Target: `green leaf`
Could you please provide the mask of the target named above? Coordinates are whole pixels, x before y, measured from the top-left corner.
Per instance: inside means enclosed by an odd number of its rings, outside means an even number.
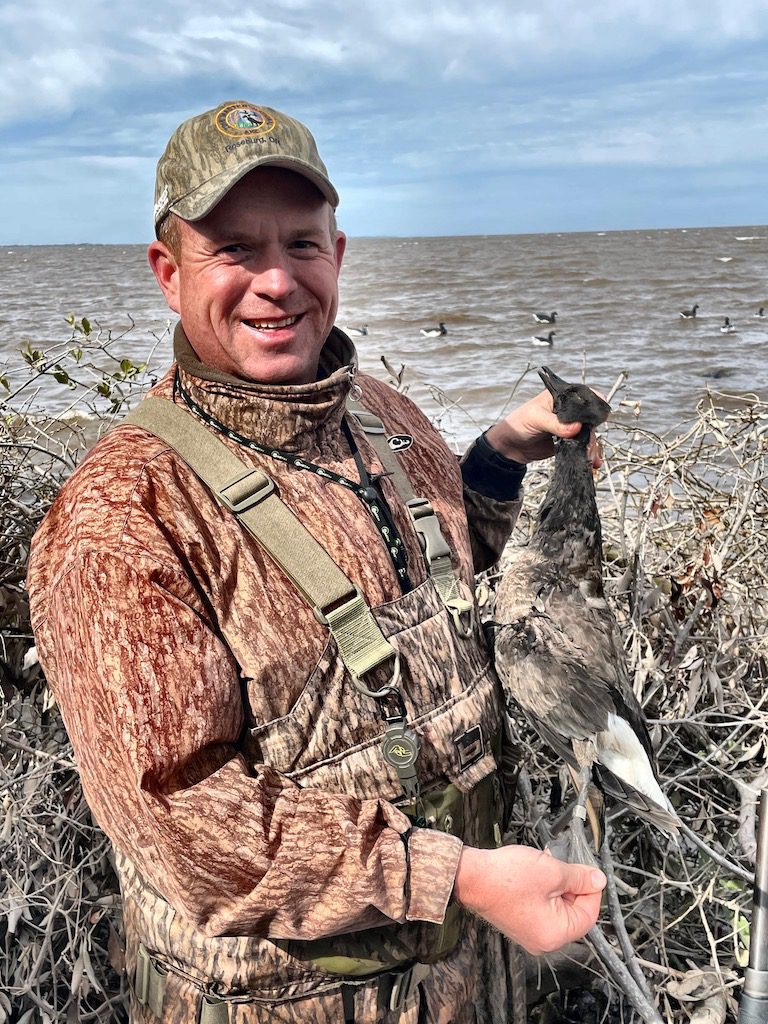
[[[87,336],[92,332],[92,328],[90,322],[87,318],[83,317],[81,321],[81,328],[84,335]]]
[[[728,891],[741,892],[744,887],[742,882],[734,879],[721,879],[719,882],[720,887]]]
[[[59,383],[62,384],[70,384],[71,379],[66,371],[59,369],[53,372],[54,379]]]
[[[81,361],[83,354],[83,350],[80,348],[74,348],[69,351],[69,355],[77,362]]]
[[[735,952],[738,965],[745,968],[749,962],[750,930],[750,926],[748,920],[737,910],[734,916],[734,926],[736,934],[736,948]]]
[[[27,342],[20,351],[22,356],[27,363],[33,366],[37,364],[42,358],[42,353],[38,350],[32,348],[31,343]]]
[[[136,369],[135,368],[130,359],[123,359],[120,364],[120,367],[123,372],[127,374],[132,370]]]
[[[0,384],[6,391],[10,391],[10,384],[8,379],[6,375],[0,373]]]
[[[110,397],[111,393],[111,389],[110,385],[106,381],[102,381],[102,382],[98,384],[96,389],[98,393],[105,397]]]

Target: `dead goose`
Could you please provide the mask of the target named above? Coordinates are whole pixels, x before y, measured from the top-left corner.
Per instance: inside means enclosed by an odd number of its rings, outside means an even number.
[[[584,385],[569,385],[545,366],[538,372],[553,397],[555,413],[562,422],[583,424],[575,439],[558,439],[553,472],[531,541],[504,575],[497,591],[495,618],[495,663],[506,693],[523,711],[536,732],[578,773],[582,806],[592,777],[604,792],[666,832],[676,833],[678,819],[660,787],[644,714],[632,690],[618,627],[603,594],[601,529],[591,468],[586,452],[592,427],[606,421],[611,406]],[[582,859],[581,840],[575,842],[571,857]]]

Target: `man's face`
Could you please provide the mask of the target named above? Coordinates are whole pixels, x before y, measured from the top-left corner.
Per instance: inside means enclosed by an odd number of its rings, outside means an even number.
[[[194,222],[180,221],[181,254],[178,262],[160,241],[150,245],[149,261],[171,308],[180,314],[183,328],[198,357],[206,365],[252,381],[282,384],[300,384],[316,380],[319,354],[336,316],[338,300],[338,277],[345,244],[344,234],[331,235],[330,207],[318,190],[302,176],[280,168],[257,168],[238,182],[204,219]]]

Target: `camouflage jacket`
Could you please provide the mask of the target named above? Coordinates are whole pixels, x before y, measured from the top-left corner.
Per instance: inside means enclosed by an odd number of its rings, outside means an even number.
[[[381,723],[359,694],[351,703],[326,630],[278,568],[165,443],[135,426],[123,425],[103,438],[64,486],[34,539],[27,581],[39,656],[71,737],[87,799],[99,824],[145,880],[197,930],[210,936],[239,935],[303,941],[408,921],[440,923],[444,917],[462,844],[456,836],[417,827],[392,802],[399,794],[378,763]],[[450,547],[455,569],[471,593],[474,574],[496,560],[510,532],[519,503],[495,501],[463,488],[459,462],[413,403],[373,377],[357,374],[351,342],[334,329],[323,353],[327,376],[312,384],[281,387],[248,383],[203,367],[179,330],[175,363],[151,393],[173,401],[176,372],[198,405],[229,427],[352,478],[357,471],[340,426],[352,380],[362,389],[362,403],[383,420],[388,433],[411,434],[416,441],[401,459],[416,492],[430,498]],[[357,497],[347,489],[226,440],[241,460],[270,474],[284,500],[363,593],[389,636],[416,620],[429,623],[440,611],[413,526],[388,477],[379,482],[404,542],[414,589],[404,596],[381,538]],[[475,713],[498,725],[500,712],[481,637],[477,635],[458,657],[477,692]],[[489,749],[467,771],[448,763],[449,736],[440,755],[424,754],[427,776],[451,780],[468,790],[495,766]],[[372,477],[382,469],[373,450],[353,422],[352,431]],[[351,745],[362,754],[340,767],[333,758]],[[418,643],[431,645],[428,625]],[[445,683],[462,689],[467,679]]]

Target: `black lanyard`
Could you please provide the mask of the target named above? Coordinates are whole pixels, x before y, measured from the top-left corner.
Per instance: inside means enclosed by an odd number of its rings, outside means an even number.
[[[384,542],[400,583],[402,592],[406,593],[413,589],[407,570],[407,554],[404,543],[397,530],[386,502],[368,473],[346,419],[342,419],[342,430],[348,442],[360,476],[360,482],[353,481],[330,470],[307,461],[289,452],[257,442],[232,430],[212,416],[197,404],[181,382],[180,374],[177,368],[174,384],[174,389],[193,413],[218,431],[236,442],[271,458],[291,465],[298,469],[310,472],[347,488],[357,496],[368,511]]]

